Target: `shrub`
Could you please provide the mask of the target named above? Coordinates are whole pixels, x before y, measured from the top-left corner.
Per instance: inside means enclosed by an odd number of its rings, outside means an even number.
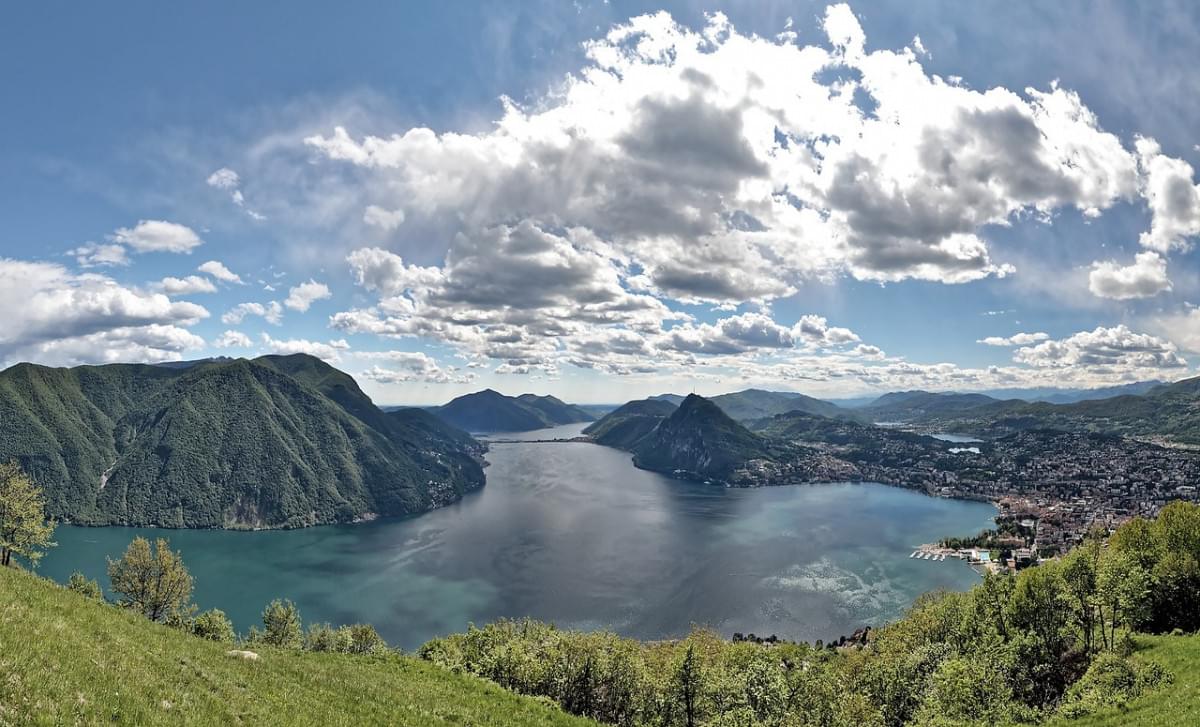
[[[1129,659],[1113,652],[1106,652],[1097,656],[1085,674],[1069,689],[1059,712],[1067,718],[1076,718],[1109,707],[1124,707],[1130,700],[1171,680],[1171,675],[1158,664],[1139,666]]]
[[[232,642],[236,640],[236,635],[233,625],[224,612],[218,609],[211,609],[200,614],[191,622],[191,630],[194,635],[207,639],[220,642]]]
[[[334,629],[327,623],[311,624],[304,639],[304,648],[309,651],[320,652],[346,652],[350,650],[352,645],[351,633],[346,628]]]
[[[89,580],[81,573],[77,571],[71,574],[68,580],[67,587],[70,590],[91,599],[99,600],[103,600],[103,594],[100,586],[97,580],[93,579]]]
[[[368,624],[356,624],[345,628],[349,631],[350,646],[349,652],[359,654],[367,654],[387,650],[387,644],[377,632],[374,627]]]

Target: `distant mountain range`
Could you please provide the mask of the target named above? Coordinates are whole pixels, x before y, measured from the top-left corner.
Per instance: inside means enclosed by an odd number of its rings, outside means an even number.
[[[480,445],[465,433],[418,409],[386,413],[374,406],[351,377],[308,355],[193,362],[185,366],[119,364],[63,369],[21,363],[0,373],[0,461],[16,459],[45,491],[49,516],[73,523],[179,527],[293,527],[420,512],[452,502],[484,484]]]
[[[1143,392],[1060,404],[996,398],[984,394],[913,391],[888,393],[859,408],[849,409],[795,394],[751,390],[713,397],[661,395],[627,403],[604,416],[583,431],[597,443],[629,451],[638,466],[679,476],[743,485],[780,484],[831,472],[850,472],[865,461],[892,464],[882,449],[888,441],[942,455],[950,448],[919,433],[940,432],[974,433],[992,439],[1029,431],[1158,437],[1165,442],[1200,445],[1200,378],[1149,387]],[[819,455],[805,443],[814,442],[835,447]],[[875,426],[883,422],[894,423],[913,432]]]
[[[539,396],[527,393],[516,397],[507,396],[490,389],[481,391],[461,396],[440,407],[433,408],[429,411],[448,423],[463,430],[480,433],[526,431],[567,424],[593,421],[596,417],[585,409],[568,404],[552,396]]]

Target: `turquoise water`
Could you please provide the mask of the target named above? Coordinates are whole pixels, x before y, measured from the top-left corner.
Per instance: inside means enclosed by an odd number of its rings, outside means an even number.
[[[961,561],[932,563],[908,558],[915,546],[949,535],[969,535],[993,524],[994,509],[988,504],[940,499],[877,484],[839,484],[736,490],[677,481],[633,468],[626,453],[586,443],[493,444],[486,488],[455,505],[414,518],[289,531],[248,532],[59,527],[54,548],[38,570],[61,581],[76,569],[106,584],[105,557],[119,555],[135,535],[168,537],[196,578],[195,600],[201,608],[221,607],[242,631],[257,621],[264,604],[279,596],[296,601],[306,621],[372,622],[390,643],[411,649],[430,638],[506,616],[531,616],[576,628],[607,628],[645,639],[684,634],[693,623],[710,625],[727,634],[737,631],[808,640],[827,639],[896,617],[919,593],[936,588],[967,589],[978,579]],[[541,438],[575,434],[579,425],[534,433]]]

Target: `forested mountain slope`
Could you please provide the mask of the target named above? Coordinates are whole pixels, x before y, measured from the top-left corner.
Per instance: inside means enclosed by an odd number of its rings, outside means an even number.
[[[172,527],[297,527],[373,516],[418,513],[453,501],[484,483],[477,442],[428,416],[400,412],[385,414],[372,404],[350,377],[313,357],[298,355],[200,363],[184,369],[124,364],[58,370],[24,363],[0,373],[0,460],[16,459],[46,492],[48,514],[57,519],[84,524],[154,525]]]

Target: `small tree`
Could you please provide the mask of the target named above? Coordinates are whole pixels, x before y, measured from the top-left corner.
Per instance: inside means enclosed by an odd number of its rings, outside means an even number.
[[[699,658],[696,653],[694,644],[689,643],[686,652],[676,668],[674,678],[674,684],[679,707],[683,713],[685,724],[689,727],[695,727],[699,720],[699,704],[703,683],[702,669]]]
[[[42,492],[14,461],[0,464],[0,565],[10,566],[13,553],[24,557],[34,564],[40,559],[45,549],[56,544],[50,541],[55,523],[47,521]]]
[[[119,603],[124,607],[139,611],[152,620],[161,622],[173,614],[186,610],[192,593],[193,580],[183,563],[179,553],[171,551],[167,539],[158,538],[153,548],[145,538],[137,537],[131,542],[122,558],[117,560],[108,559],[108,572],[113,592],[120,596]]]
[[[282,600],[276,599],[267,606],[262,615],[264,631],[260,632],[255,631],[252,635],[253,639],[275,646],[287,648],[300,648],[303,643],[303,637],[301,617],[294,603],[289,600]]]
[[[92,599],[99,600],[103,600],[103,594],[100,586],[97,580],[93,579],[89,580],[80,572],[76,571],[71,574],[68,580],[67,587],[70,590]]]

